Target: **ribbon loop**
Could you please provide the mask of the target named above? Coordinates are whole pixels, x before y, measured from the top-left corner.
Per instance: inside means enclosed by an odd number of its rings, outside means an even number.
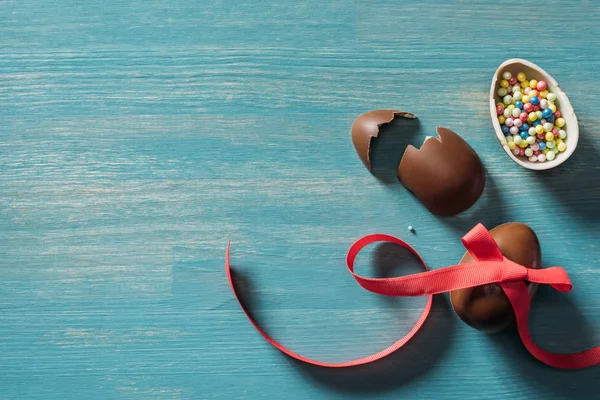
[[[463,245],[475,260],[480,261],[499,261],[504,259],[502,254],[495,241],[487,229],[480,223],[479,223],[462,238]]]
[[[422,326],[428,316],[432,303],[432,295],[464,288],[496,283],[502,288],[509,300],[515,313],[518,331],[524,345],[533,356],[544,363],[554,367],[571,369],[584,368],[600,364],[600,346],[576,354],[554,354],[539,348],[530,337],[528,329],[528,320],[531,300],[524,281],[550,285],[558,291],[565,292],[571,290],[572,284],[565,270],[560,267],[552,267],[544,269],[529,269],[504,257],[492,236],[482,224],[478,224],[462,238],[464,246],[476,261],[430,271],[418,253],[409,245],[403,241],[392,236],[379,234],[370,235],[360,239],[352,245],[347,254],[346,262],[349,271],[360,286],[374,293],[391,296],[429,296],[427,303],[417,322],[405,336],[387,348],[375,354],[350,361],[338,363],[326,363],[310,359],[293,352],[282,345],[266,333],[252,318],[245,309],[237,295],[232,279],[229,260],[230,245],[227,249],[225,264],[229,284],[242,309],[256,330],[271,344],[279,350],[291,357],[304,362],[325,367],[347,367],[365,364],[378,360],[392,353],[408,342]],[[371,278],[360,276],[354,272],[354,264],[357,254],[367,245],[381,241],[395,243],[411,251],[423,264],[425,272],[394,278]]]

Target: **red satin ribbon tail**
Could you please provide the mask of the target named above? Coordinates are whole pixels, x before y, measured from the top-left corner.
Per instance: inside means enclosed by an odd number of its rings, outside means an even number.
[[[278,342],[265,332],[253,319],[240,301],[233,282],[230,265],[230,243],[228,243],[226,254],[226,260],[225,264],[228,281],[235,297],[246,316],[254,327],[263,337],[268,342],[280,351],[293,358],[309,364],[323,367],[338,368],[356,366],[371,363],[387,356],[399,349],[411,339],[423,325],[430,311],[432,303],[432,296],[430,296],[422,313],[413,328],[403,337],[388,347],[377,353],[364,357],[350,361],[338,363],[331,363],[318,361],[298,354],[290,350]]]
[[[510,301],[515,313],[519,335],[526,349],[538,360],[552,367],[564,369],[579,369],[591,367],[600,363],[600,346],[581,352],[569,354],[559,354],[550,352],[543,349],[536,345],[530,335],[528,327],[528,323],[530,308],[530,297],[525,283],[521,281],[500,284]]]

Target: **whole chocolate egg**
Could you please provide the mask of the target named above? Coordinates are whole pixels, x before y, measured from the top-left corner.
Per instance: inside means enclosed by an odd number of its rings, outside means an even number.
[[[474,328],[489,332],[496,332],[505,328],[514,320],[514,313],[509,300],[499,285],[494,283],[476,287],[457,290],[450,292],[451,303],[458,316],[466,323]],[[538,239],[533,230],[526,224],[511,222],[496,227],[490,231],[502,254],[511,261],[532,269],[540,269],[542,265],[541,251]],[[527,281],[527,287],[531,298],[534,295],[538,285]],[[461,259],[460,264],[474,261],[473,257],[467,252]]]

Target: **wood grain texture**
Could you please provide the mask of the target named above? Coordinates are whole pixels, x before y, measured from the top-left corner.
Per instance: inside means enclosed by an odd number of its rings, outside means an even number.
[[[425,299],[388,299],[362,291],[344,269],[345,251],[356,238],[377,231],[400,236],[414,245],[433,269],[457,262],[463,253],[459,238],[478,221],[490,227],[511,220],[531,225],[541,240],[545,265],[562,265],[568,270],[576,290],[564,296],[542,288],[533,306],[532,329],[537,342],[554,351],[576,351],[600,342],[600,78],[600,3],[591,1],[483,2],[235,1],[49,1],[2,0],[0,10],[0,399],[91,399],[295,399],[370,398],[374,399],[593,398],[599,391],[598,368],[575,372],[554,371],[532,360],[511,333],[488,337],[459,322],[444,297],[437,298],[430,322],[404,350],[372,366],[340,371],[313,369],[294,363],[266,344],[245,319],[228,288],[223,269],[226,241],[233,239],[232,260],[244,280],[256,314],[274,336],[300,353],[334,362],[365,355],[390,344],[413,324]],[[396,108],[416,113],[421,120],[416,146],[440,124],[460,133],[481,156],[490,176],[486,191],[475,207],[457,218],[435,219],[397,183],[380,181],[368,173],[355,155],[349,135],[351,123],[358,114],[376,108]],[[529,59],[549,71],[567,92],[580,120],[581,144],[571,159],[558,169],[542,173],[523,170],[507,158],[494,138],[487,105],[488,86],[495,68],[509,56]],[[399,255],[394,248],[381,247],[360,255],[360,271],[373,274],[373,258],[395,270]],[[536,23],[517,23],[521,15],[536,15]]]

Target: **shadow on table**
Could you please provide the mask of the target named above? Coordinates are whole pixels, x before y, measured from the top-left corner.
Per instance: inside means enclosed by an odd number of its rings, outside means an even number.
[[[561,212],[572,214],[573,218],[585,225],[593,225],[600,222],[600,209],[598,205],[598,199],[600,187],[600,167],[598,163],[600,159],[600,147],[590,139],[593,134],[583,127],[580,132],[579,142],[577,148],[571,157],[558,167],[545,171],[529,171],[539,174],[539,178],[544,184],[544,188],[562,205]]]
[[[600,367],[596,366],[581,370],[562,370],[545,365],[530,355],[523,345],[515,326],[509,329],[491,336],[495,344],[499,346],[507,359],[507,365],[517,370],[524,380],[537,387],[546,387],[558,395],[570,399],[590,399],[600,392]],[[558,341],[570,344],[564,352],[575,352],[589,349],[595,346],[593,333],[585,318],[570,300],[568,295],[557,292],[547,285],[542,285],[539,289],[532,303],[532,314],[536,313],[536,304],[541,304],[555,311],[549,321],[544,321],[544,331],[536,330],[534,325],[530,324],[532,335],[539,346],[552,352],[552,347],[544,344]],[[570,335],[557,338],[555,333],[563,331],[567,325]]]
[[[481,223],[489,230],[508,221],[499,188],[496,184],[494,177],[486,171],[486,182],[484,190],[481,197],[471,208],[460,214],[450,217],[435,216],[438,221],[449,226],[458,232],[463,235],[470,231],[476,224]]]
[[[373,271],[373,276],[379,278],[387,278],[397,276],[403,276],[423,272],[425,271],[423,264],[415,254],[398,244],[390,242],[384,242],[377,245],[374,251],[373,259],[371,263],[371,267]],[[402,304],[397,304],[406,298],[403,297],[384,296],[379,296],[379,298],[397,308],[401,308]]]
[[[260,320],[254,312],[258,307],[256,298],[251,295],[252,291],[252,282],[248,276],[242,272],[241,272],[232,265],[230,268],[233,284],[239,300],[243,307],[251,318],[260,325]]]
[[[445,296],[439,295],[433,298],[432,308],[429,317],[416,335],[400,349],[388,356],[371,364],[347,368],[334,369],[319,367],[300,362],[292,359],[293,365],[308,379],[317,383],[331,388],[339,392],[358,393],[377,393],[387,391],[402,386],[423,376],[434,366],[447,350],[453,334],[456,320]],[[375,270],[374,275],[381,278],[411,274],[424,271],[423,267],[420,261],[410,251],[399,245],[392,243],[383,243],[376,248],[372,264]],[[402,306],[396,303],[404,298],[396,297],[380,296],[390,305],[395,304],[397,308]]]
[[[378,180],[385,184],[390,186],[397,185],[399,189],[405,190],[397,179],[397,171],[402,157],[406,148],[410,144],[421,146],[415,142],[421,131],[419,119],[408,119],[397,117],[389,123],[380,127],[378,137],[372,139],[371,144],[371,172]]]

